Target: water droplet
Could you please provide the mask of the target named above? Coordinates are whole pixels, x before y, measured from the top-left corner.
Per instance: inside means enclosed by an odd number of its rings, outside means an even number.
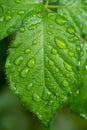
[[[50,28],[54,28],[54,25],[50,24],[49,26]]]
[[[55,38],[54,40],[57,46],[61,49],[66,49],[66,47],[65,43],[62,39],[58,38]]]
[[[19,31],[23,33],[25,30],[25,28],[24,27],[21,27],[20,26]]]
[[[36,45],[37,41],[35,39],[32,43],[32,45]]]
[[[76,92],[77,96],[79,94],[79,90],[77,90]]]
[[[71,34],[74,34],[75,32],[73,28],[69,27],[69,29],[68,27],[66,31]]]
[[[51,60],[49,60],[49,65],[53,66],[54,64],[55,63]]]
[[[72,49],[71,47],[68,51],[69,56],[74,57],[73,47]]]
[[[50,95],[51,95],[51,91],[50,93],[46,88],[43,93],[43,98],[44,100],[48,100]]]
[[[36,94],[33,94],[33,98],[36,102],[40,102],[41,100],[40,96]]]
[[[21,75],[23,78],[27,77],[29,70],[30,69],[26,68],[22,70]]]
[[[24,14],[26,12],[23,10],[21,10],[17,13],[20,15]]]
[[[35,63],[35,58],[31,58],[28,63],[28,67],[31,67],[29,68],[34,67]]]
[[[54,48],[52,48],[52,54],[56,55],[57,54],[57,50]]]
[[[64,80],[63,80],[62,84],[64,87],[68,87],[69,86],[68,81]]]
[[[5,15],[5,20],[7,21],[11,19],[11,16],[7,15],[6,17]]]
[[[24,57],[20,56],[15,59],[15,63],[16,65],[20,65],[23,59],[23,58]]]
[[[72,69],[71,65],[67,64],[69,63],[64,62],[64,64],[65,68],[69,71],[72,71]]]
[[[20,0],[15,0],[15,1],[18,5],[20,2]]]
[[[31,83],[27,86],[27,90],[30,91],[32,88],[33,84]]]
[[[48,33],[50,36],[52,34],[49,30]]]
[[[85,67],[87,71],[87,64]]]
[[[66,21],[64,19],[62,16],[58,15],[56,18],[56,20],[55,20],[57,24],[62,25],[64,25]]]
[[[7,58],[6,63],[5,65],[6,69],[10,68],[11,64],[10,65],[10,60],[8,59]]]
[[[28,47],[25,51],[25,54],[27,54],[31,52],[31,51]]]

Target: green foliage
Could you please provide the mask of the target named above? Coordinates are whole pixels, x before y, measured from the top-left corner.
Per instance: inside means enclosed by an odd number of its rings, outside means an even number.
[[[14,92],[27,107],[31,111],[38,116],[38,117],[46,126],[49,124],[56,112],[56,111],[60,109],[64,103],[68,103],[71,109],[76,113],[80,115],[84,114],[86,118],[87,111],[86,105],[86,86],[87,62],[86,58],[87,54],[87,42],[86,44],[87,39],[86,34],[87,26],[86,22],[87,18],[87,0],[61,0],[59,1],[55,0],[47,1],[46,4],[43,4],[42,0],[25,0],[25,2],[22,0],[0,0],[0,39],[1,39],[15,31],[14,39],[11,41],[10,46],[8,51],[8,55],[5,67],[6,69],[7,78],[9,82],[11,90]],[[49,5],[48,2],[58,2],[58,5]],[[81,108],[79,108],[79,103],[80,105]],[[78,108],[77,106],[78,103]]]

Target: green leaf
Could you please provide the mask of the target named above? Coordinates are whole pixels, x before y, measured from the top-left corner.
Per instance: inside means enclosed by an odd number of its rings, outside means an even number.
[[[20,27],[22,23],[22,21],[27,13],[29,12],[27,11],[31,11],[34,7],[35,9],[34,4],[36,4],[40,3],[41,0],[25,0],[25,3],[24,0],[9,0],[11,1],[7,0],[0,0],[0,39],[4,38],[6,36],[10,33],[11,33],[16,30],[19,28],[17,27]]]
[[[60,0],[59,5],[43,5],[41,1],[34,1],[32,2],[25,1],[25,5],[23,1],[19,4],[21,9],[23,7],[26,12],[20,19],[21,25],[19,27],[17,23],[13,24],[18,28],[14,39],[11,43],[9,48],[7,61],[5,66],[6,68],[6,72],[8,80],[9,81],[11,90],[14,92],[27,107],[31,111],[38,116],[38,117],[46,126],[49,124],[57,110],[61,108],[63,104],[67,102],[67,98],[71,97],[73,98],[77,93],[78,83],[81,79],[83,74],[82,71],[82,66],[79,64],[83,55],[86,56],[86,51],[84,50],[86,43],[83,36],[85,36],[87,27],[86,22],[86,18],[87,13],[86,6],[87,4],[85,0],[76,0],[78,1],[70,0]],[[57,8],[56,12],[51,10]],[[5,23],[8,27],[10,30],[10,26],[8,26],[8,23]],[[12,31],[16,31],[14,27]],[[4,32],[7,32],[7,27],[6,29]],[[4,28],[0,29],[4,31]],[[19,19],[16,20],[19,22]],[[16,12],[15,18],[17,14]],[[11,22],[9,25],[13,23]],[[3,36],[6,34],[4,33]],[[78,23],[79,20],[79,25]]]

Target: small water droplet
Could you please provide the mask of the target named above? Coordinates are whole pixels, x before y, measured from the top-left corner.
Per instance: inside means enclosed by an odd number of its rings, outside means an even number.
[[[5,15],[5,20],[7,21],[11,19],[11,16],[7,15],[6,17]]]
[[[30,91],[32,89],[33,85],[31,82],[27,87],[27,90]]]
[[[36,102],[40,102],[41,100],[40,96],[36,94],[33,94],[33,98]]]
[[[63,80],[62,84],[64,87],[68,87],[69,86],[68,81],[64,80]]]
[[[50,24],[49,26],[50,28],[54,28],[54,25]]]
[[[25,28],[24,27],[21,27],[20,26],[19,31],[23,33],[25,30]]]
[[[79,90],[77,90],[76,92],[77,96],[79,94]]]
[[[71,42],[75,42],[78,38],[76,36],[72,36],[74,37],[69,38],[70,43]]]
[[[49,30],[48,33],[50,36],[52,34]]]
[[[28,47],[25,51],[25,54],[27,54],[31,52],[31,51]]]
[[[66,31],[71,34],[74,34],[75,32],[75,30],[73,28],[69,27],[69,29],[68,27]]]
[[[20,0],[15,0],[15,1],[18,5],[20,2]]]
[[[25,13],[25,11],[24,10],[20,10],[17,14],[21,15]]]
[[[68,51],[69,56],[74,57],[73,47],[72,49],[71,47]]]
[[[8,58],[5,65],[6,69],[9,69],[11,65],[10,62],[10,60]]]
[[[54,40],[57,46],[61,49],[66,49],[66,45],[64,41],[63,40],[59,38],[55,38]]]
[[[37,43],[37,41],[35,39],[32,43],[32,45],[36,45]]]
[[[64,62],[64,64],[65,68],[69,71],[72,71],[72,69],[71,65],[67,64],[69,63]]]
[[[58,15],[55,20],[57,24],[62,25],[64,25],[66,21],[65,20],[62,16]]]
[[[53,66],[54,64],[55,63],[51,60],[49,60],[49,65]]]
[[[33,66],[34,68],[35,62],[35,58],[31,58],[28,63],[28,67],[32,68]]]
[[[57,54],[57,50],[54,48],[52,48],[52,54],[56,55]]]
[[[87,71],[87,64],[85,67]]]
[[[15,63],[16,65],[20,65],[23,59],[23,58],[24,57],[20,56],[15,59]]]
[[[29,70],[30,69],[26,68],[22,70],[21,75],[23,78],[27,77]]]
[[[43,92],[43,98],[44,100],[48,100],[50,95],[51,95],[51,91],[50,93],[46,88]]]

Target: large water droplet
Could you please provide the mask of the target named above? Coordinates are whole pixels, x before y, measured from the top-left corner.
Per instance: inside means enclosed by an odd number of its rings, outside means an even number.
[[[36,94],[33,94],[33,98],[36,102],[40,102],[41,100],[40,96]]]
[[[69,63],[64,62],[64,64],[65,68],[69,71],[72,71],[72,69],[71,65],[67,64]]]
[[[21,75],[23,78],[27,77],[29,70],[30,69],[26,68],[22,70]]]
[[[20,56],[15,59],[15,63],[16,65],[20,65],[23,59],[23,58],[24,57]]]
[[[35,58],[31,58],[28,63],[28,67],[31,67],[29,68],[34,67],[35,63]]]
[[[66,45],[64,41],[65,40],[63,40],[59,38],[55,38],[54,40],[57,46],[61,49],[66,49]]]
[[[63,80],[62,84],[64,87],[68,87],[69,85],[67,80]]]
[[[25,51],[25,54],[27,54],[31,52],[31,51],[28,47]]]
[[[52,54],[56,55],[57,54],[57,50],[54,48],[52,48]]]
[[[53,66],[54,64],[55,63],[51,60],[49,60],[49,65]]]
[[[0,17],[0,22],[3,22],[4,21],[4,17]]]
[[[6,69],[10,68],[11,64],[10,65],[10,60],[8,58],[5,65]]]
[[[32,89],[33,85],[31,82],[27,87],[27,90],[30,91]]]
[[[55,20],[57,24],[62,25],[64,25],[65,21],[66,22],[64,18],[62,16],[58,15]]]

